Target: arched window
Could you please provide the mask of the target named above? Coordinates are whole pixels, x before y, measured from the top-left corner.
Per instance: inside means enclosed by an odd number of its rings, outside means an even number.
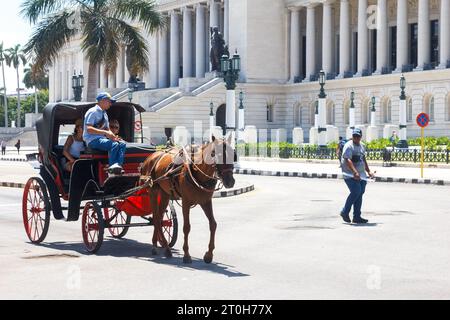
[[[407,122],[412,122],[413,120],[413,111],[412,98],[408,97],[407,100],[407,109],[406,107],[407,115]]]
[[[330,125],[335,125],[336,120],[335,113],[335,106],[333,102],[331,102],[327,104],[327,118],[326,116],[327,124]]]
[[[344,123],[345,125],[349,125],[349,113],[350,101],[346,101],[345,103],[344,101],[343,115],[344,113]]]
[[[435,101],[434,97],[431,97],[430,102],[429,109],[429,113],[430,121],[434,121],[435,119]]]
[[[361,122],[362,124],[366,124],[369,123],[369,115],[371,107],[371,103],[370,100],[367,100],[361,104],[361,109],[362,107],[361,114]]]
[[[392,120],[392,104],[390,99],[386,99],[383,104],[383,115],[384,123],[390,123]]]

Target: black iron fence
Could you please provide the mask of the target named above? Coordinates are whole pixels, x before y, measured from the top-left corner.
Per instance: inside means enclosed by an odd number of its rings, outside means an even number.
[[[252,149],[245,146],[245,150],[241,149],[240,154],[245,152],[245,156],[276,157],[287,159],[308,159],[337,160],[337,155],[336,150],[332,148],[308,147],[301,147],[295,148],[291,147],[267,148]],[[367,160],[371,161],[398,162],[420,162],[421,152],[417,149],[402,150],[376,149],[367,150],[366,155]],[[450,150],[424,150],[424,161],[432,163],[450,163]]]

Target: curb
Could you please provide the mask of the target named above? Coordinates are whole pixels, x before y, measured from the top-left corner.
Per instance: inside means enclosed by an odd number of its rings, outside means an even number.
[[[342,174],[313,173],[301,172],[294,172],[272,171],[257,170],[247,169],[235,169],[234,174],[253,175],[267,176],[290,177],[308,178],[331,179],[341,179],[343,178]],[[450,185],[450,181],[442,180],[407,178],[381,177],[375,177],[375,182],[400,183],[420,184],[431,185],[440,185],[438,186]]]
[[[216,191],[213,196],[213,198],[223,198],[228,197],[235,196],[253,191],[255,189],[253,184],[248,184],[247,182],[246,186],[245,186],[227,191]],[[25,183],[2,182],[0,182],[0,183],[0,187],[16,188],[20,188],[21,189],[25,188]]]
[[[0,158],[0,161],[4,161],[19,162],[27,162],[27,159],[19,158]]]

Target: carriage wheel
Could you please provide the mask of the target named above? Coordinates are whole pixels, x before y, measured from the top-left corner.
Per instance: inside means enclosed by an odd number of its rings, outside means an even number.
[[[176,211],[172,201],[169,202],[169,207],[166,211],[163,217],[162,226],[163,235],[167,241],[169,245],[169,247],[173,247],[175,244],[177,240],[178,232],[178,223]]]
[[[26,233],[32,243],[41,243],[45,238],[49,228],[51,207],[48,196],[46,186],[42,179],[35,177],[28,179],[24,189],[22,205],[23,221]]]
[[[89,253],[95,253],[99,250],[101,246],[103,241],[104,231],[104,221],[100,206],[94,202],[87,202],[84,208],[82,216],[82,230],[83,240],[86,248]]]
[[[131,222],[131,216],[127,215],[124,211],[120,211],[115,218],[110,221],[109,223],[110,225],[123,224],[130,224]],[[129,229],[129,227],[109,227],[108,230],[111,236],[115,238],[120,238],[124,237],[127,233]],[[105,220],[108,221],[113,216],[117,213],[118,209],[117,209],[113,207],[109,208],[105,208],[104,210]]]

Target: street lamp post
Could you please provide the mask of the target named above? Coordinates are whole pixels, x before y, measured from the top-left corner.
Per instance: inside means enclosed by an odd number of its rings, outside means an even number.
[[[354,102],[355,94],[353,90],[351,91],[350,97],[351,101],[349,111],[349,126],[352,131],[355,127],[355,107]]]
[[[325,73],[322,69],[319,73],[320,92],[318,96],[318,143],[320,147],[325,147],[327,142],[326,115],[326,94],[324,89],[325,81],[326,81],[325,77]]]
[[[316,100],[315,104],[315,108],[314,123],[314,127],[318,128],[319,126],[319,107],[318,109],[319,105],[318,100]]]
[[[81,72],[81,70],[79,76],[77,76],[75,70],[74,73],[72,77],[72,86],[74,94],[74,100],[78,102],[82,100],[82,92],[84,85],[84,77]]]
[[[214,105],[212,101],[211,100],[210,106],[209,123],[209,128],[210,130],[209,137],[210,143],[212,140],[214,124]]]
[[[371,125],[372,127],[376,127],[376,110],[375,106],[376,100],[375,96],[372,96],[371,101],[372,106],[371,109]]]
[[[404,76],[402,73],[400,80],[400,85],[401,91],[399,104],[400,120],[399,126],[400,132],[400,140],[398,143],[398,147],[401,148],[408,148],[407,138],[406,111],[406,93],[405,95],[406,81]]]
[[[245,119],[245,112],[243,103],[244,95],[242,91],[242,89],[239,94],[239,102],[240,100],[238,119],[238,141],[240,141],[244,140]]]
[[[227,91],[226,96],[226,127],[223,134],[225,134],[227,130],[233,131],[232,135],[236,129],[235,118],[235,104],[236,96],[235,94],[236,82],[238,79],[241,66],[240,57],[236,51],[232,58],[230,58],[226,55],[223,55],[221,59],[221,74],[224,80],[226,87]]]

